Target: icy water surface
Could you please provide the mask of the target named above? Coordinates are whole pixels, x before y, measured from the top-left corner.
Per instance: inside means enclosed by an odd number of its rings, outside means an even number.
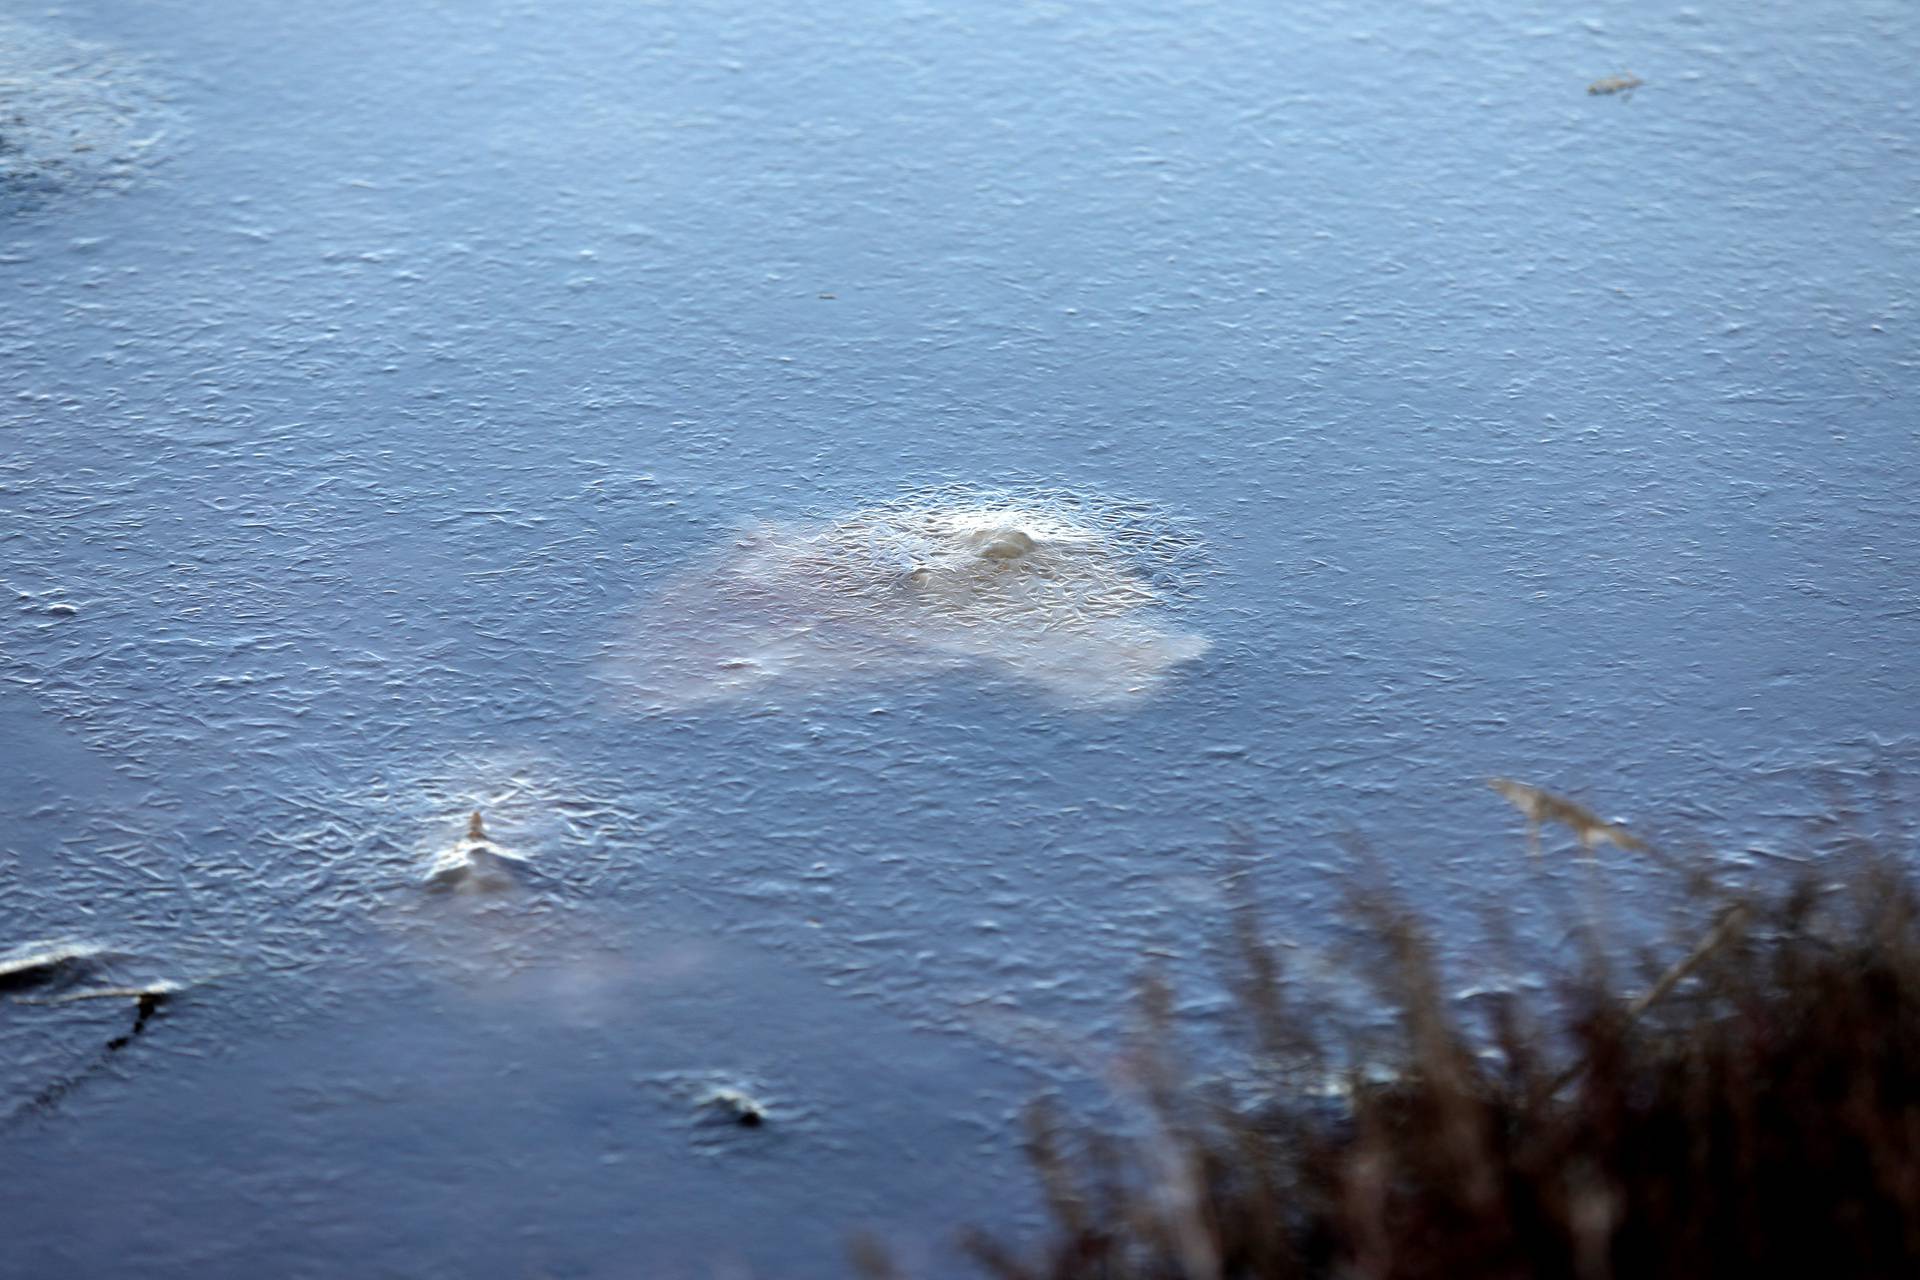
[[[0,949],[16,964],[0,1007],[0,1273],[25,1275],[838,1276],[848,1228],[879,1230],[925,1275],[955,1274],[947,1229],[1027,1211],[1009,1119],[1036,1087],[1075,1077],[1146,959],[1205,974],[1232,824],[1253,832],[1276,927],[1309,944],[1329,927],[1356,837],[1416,905],[1461,928],[1529,883],[1515,816],[1479,780],[1509,775],[1578,794],[1649,835],[1739,858],[1795,851],[1805,822],[1915,762],[1919,183],[1912,123],[1920,18],[1898,2],[1749,7],[1176,3],[773,6],[144,2],[9,8],[0,24],[0,675]],[[137,997],[66,999],[100,989],[171,992],[137,1028]],[[1642,88],[1590,95],[1589,82],[1631,71]]]

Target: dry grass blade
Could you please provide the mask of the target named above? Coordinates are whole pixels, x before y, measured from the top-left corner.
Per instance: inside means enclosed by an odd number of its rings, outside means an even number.
[[[1590,853],[1598,844],[1609,843],[1626,850],[1647,851],[1648,845],[1620,826],[1607,822],[1575,802],[1540,788],[1503,778],[1488,779],[1488,785],[1520,811],[1529,823],[1530,848],[1537,856],[1540,846],[1539,837],[1542,826],[1547,823],[1556,823],[1569,829],[1584,849]]]
[[[1749,909],[1743,904],[1735,904],[1727,909],[1713,927],[1687,955],[1678,961],[1652,986],[1628,1005],[1626,1012],[1628,1018],[1638,1017],[1670,993],[1705,960],[1742,929],[1749,919]]]

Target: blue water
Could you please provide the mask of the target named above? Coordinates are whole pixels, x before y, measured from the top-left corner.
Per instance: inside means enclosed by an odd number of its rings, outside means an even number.
[[[191,983],[125,1051],[98,1056],[130,1016],[112,1001],[0,1006],[0,1273],[21,1275],[834,1276],[849,1229],[882,1233],[922,1275],[953,1275],[952,1225],[1017,1225],[1031,1209],[1011,1119],[1037,1087],[1087,1076],[1150,957],[1205,985],[1236,825],[1252,833],[1274,927],[1309,950],[1339,912],[1340,875],[1365,862],[1460,937],[1489,903],[1532,901],[1517,819],[1480,780],[1509,775],[1571,793],[1668,845],[1737,860],[1799,855],[1809,821],[1910,774],[1920,737],[1916,114],[1920,16],[1897,2],[1714,9],[1631,4],[844,4],[815,14],[762,5],[147,1],[11,11],[20,28],[106,46],[108,164],[77,163],[0,194],[1,942],[72,937],[114,949],[120,978]],[[851,512],[922,486],[1040,487],[1138,504],[1205,543],[1200,570],[1167,615],[1212,644],[1139,702],[1071,706],[991,664],[784,683],[751,700],[652,708],[621,696],[622,643],[743,526]],[[423,897],[417,872],[481,806],[542,876],[498,903]],[[749,1134],[708,1125],[699,1098],[722,1084],[765,1095],[771,1123]],[[1613,882],[1657,900],[1657,879],[1623,863]],[[1595,97],[1588,82],[1631,70],[1644,88]],[[1860,821],[1896,839],[1905,819],[1869,805]]]

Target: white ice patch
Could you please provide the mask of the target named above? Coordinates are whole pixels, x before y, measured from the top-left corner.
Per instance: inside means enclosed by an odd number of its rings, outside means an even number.
[[[1151,696],[1177,666],[1206,652],[1209,640],[1174,623],[1169,612],[1196,557],[1196,543],[1144,508],[1047,491],[1020,494],[951,489],[924,492],[834,518],[751,525],[729,546],[675,578],[653,600],[619,654],[619,681],[645,703],[673,707],[760,696],[776,685],[876,681],[941,668],[993,671],[1024,681],[1054,701],[1077,706],[1121,705]]]

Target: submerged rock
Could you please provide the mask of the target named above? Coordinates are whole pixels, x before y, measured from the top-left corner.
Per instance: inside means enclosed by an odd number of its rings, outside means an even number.
[[[39,991],[71,985],[96,973],[110,953],[103,948],[86,943],[36,941],[21,944],[0,953],[0,993]]]

